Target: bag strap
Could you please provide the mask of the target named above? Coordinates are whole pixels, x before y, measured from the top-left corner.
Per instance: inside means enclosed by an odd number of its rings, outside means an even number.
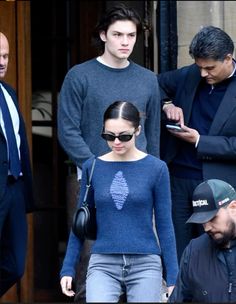
[[[91,169],[90,176],[88,176],[88,170],[86,170],[87,177],[87,181],[85,195],[84,194],[83,204],[87,204],[87,202],[86,202],[89,189],[91,185],[91,182],[94,169],[96,160],[96,158],[94,158]]]

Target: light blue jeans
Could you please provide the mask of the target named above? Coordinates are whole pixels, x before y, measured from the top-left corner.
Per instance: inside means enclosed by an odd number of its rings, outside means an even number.
[[[160,256],[152,254],[150,255],[128,254],[92,254],[90,258],[87,274],[86,287],[86,302],[100,302],[104,303],[111,302],[118,302],[120,296],[124,291],[126,294],[127,302],[143,302],[156,303],[161,302],[162,276],[162,266]]]

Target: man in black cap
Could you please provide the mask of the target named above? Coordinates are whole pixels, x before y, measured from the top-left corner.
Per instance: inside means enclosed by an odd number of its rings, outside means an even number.
[[[236,191],[230,184],[218,179],[210,179],[198,185],[194,191],[192,200],[193,210],[192,216],[188,219],[187,223],[193,223],[202,224],[205,231],[205,233],[199,237],[192,240],[185,249],[181,259],[179,274],[175,288],[168,301],[171,302],[199,302],[216,303],[236,302]]]

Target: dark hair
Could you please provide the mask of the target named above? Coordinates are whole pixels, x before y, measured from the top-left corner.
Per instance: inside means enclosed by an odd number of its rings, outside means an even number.
[[[194,37],[190,45],[189,49],[189,53],[191,57],[195,59],[199,58],[204,59],[211,59],[216,60],[223,61],[228,54],[233,54],[234,50],[234,44],[232,40],[228,34],[221,29],[217,27],[211,26],[206,26],[201,29]]]
[[[117,21],[123,20],[124,21],[128,20],[134,22],[136,26],[137,30],[137,35],[141,30],[141,19],[138,13],[132,8],[127,7],[124,3],[120,3],[108,9],[102,17],[96,26],[92,34],[92,44],[98,49],[100,54],[103,54],[105,47],[104,48],[105,43],[101,40],[100,35],[100,33],[104,31],[106,34],[110,25]]]
[[[115,101],[107,108],[104,114],[103,125],[105,124],[106,120],[110,119],[114,119],[121,118],[131,122],[135,129],[140,125],[140,114],[138,110],[131,102],[123,101]]]

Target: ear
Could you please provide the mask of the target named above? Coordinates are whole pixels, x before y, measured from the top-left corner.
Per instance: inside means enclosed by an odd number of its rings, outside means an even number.
[[[100,34],[100,39],[104,42],[106,42],[107,41],[106,36],[106,35],[105,31],[104,31],[100,32],[99,36]]]
[[[141,126],[140,124],[136,130],[135,134],[137,137],[140,133],[141,131]]]
[[[225,59],[227,62],[231,64],[231,63],[233,59],[233,58],[232,54],[227,54],[225,57]]]
[[[234,216],[236,216],[236,200],[234,200],[231,202],[230,203],[228,206],[230,213]]]

